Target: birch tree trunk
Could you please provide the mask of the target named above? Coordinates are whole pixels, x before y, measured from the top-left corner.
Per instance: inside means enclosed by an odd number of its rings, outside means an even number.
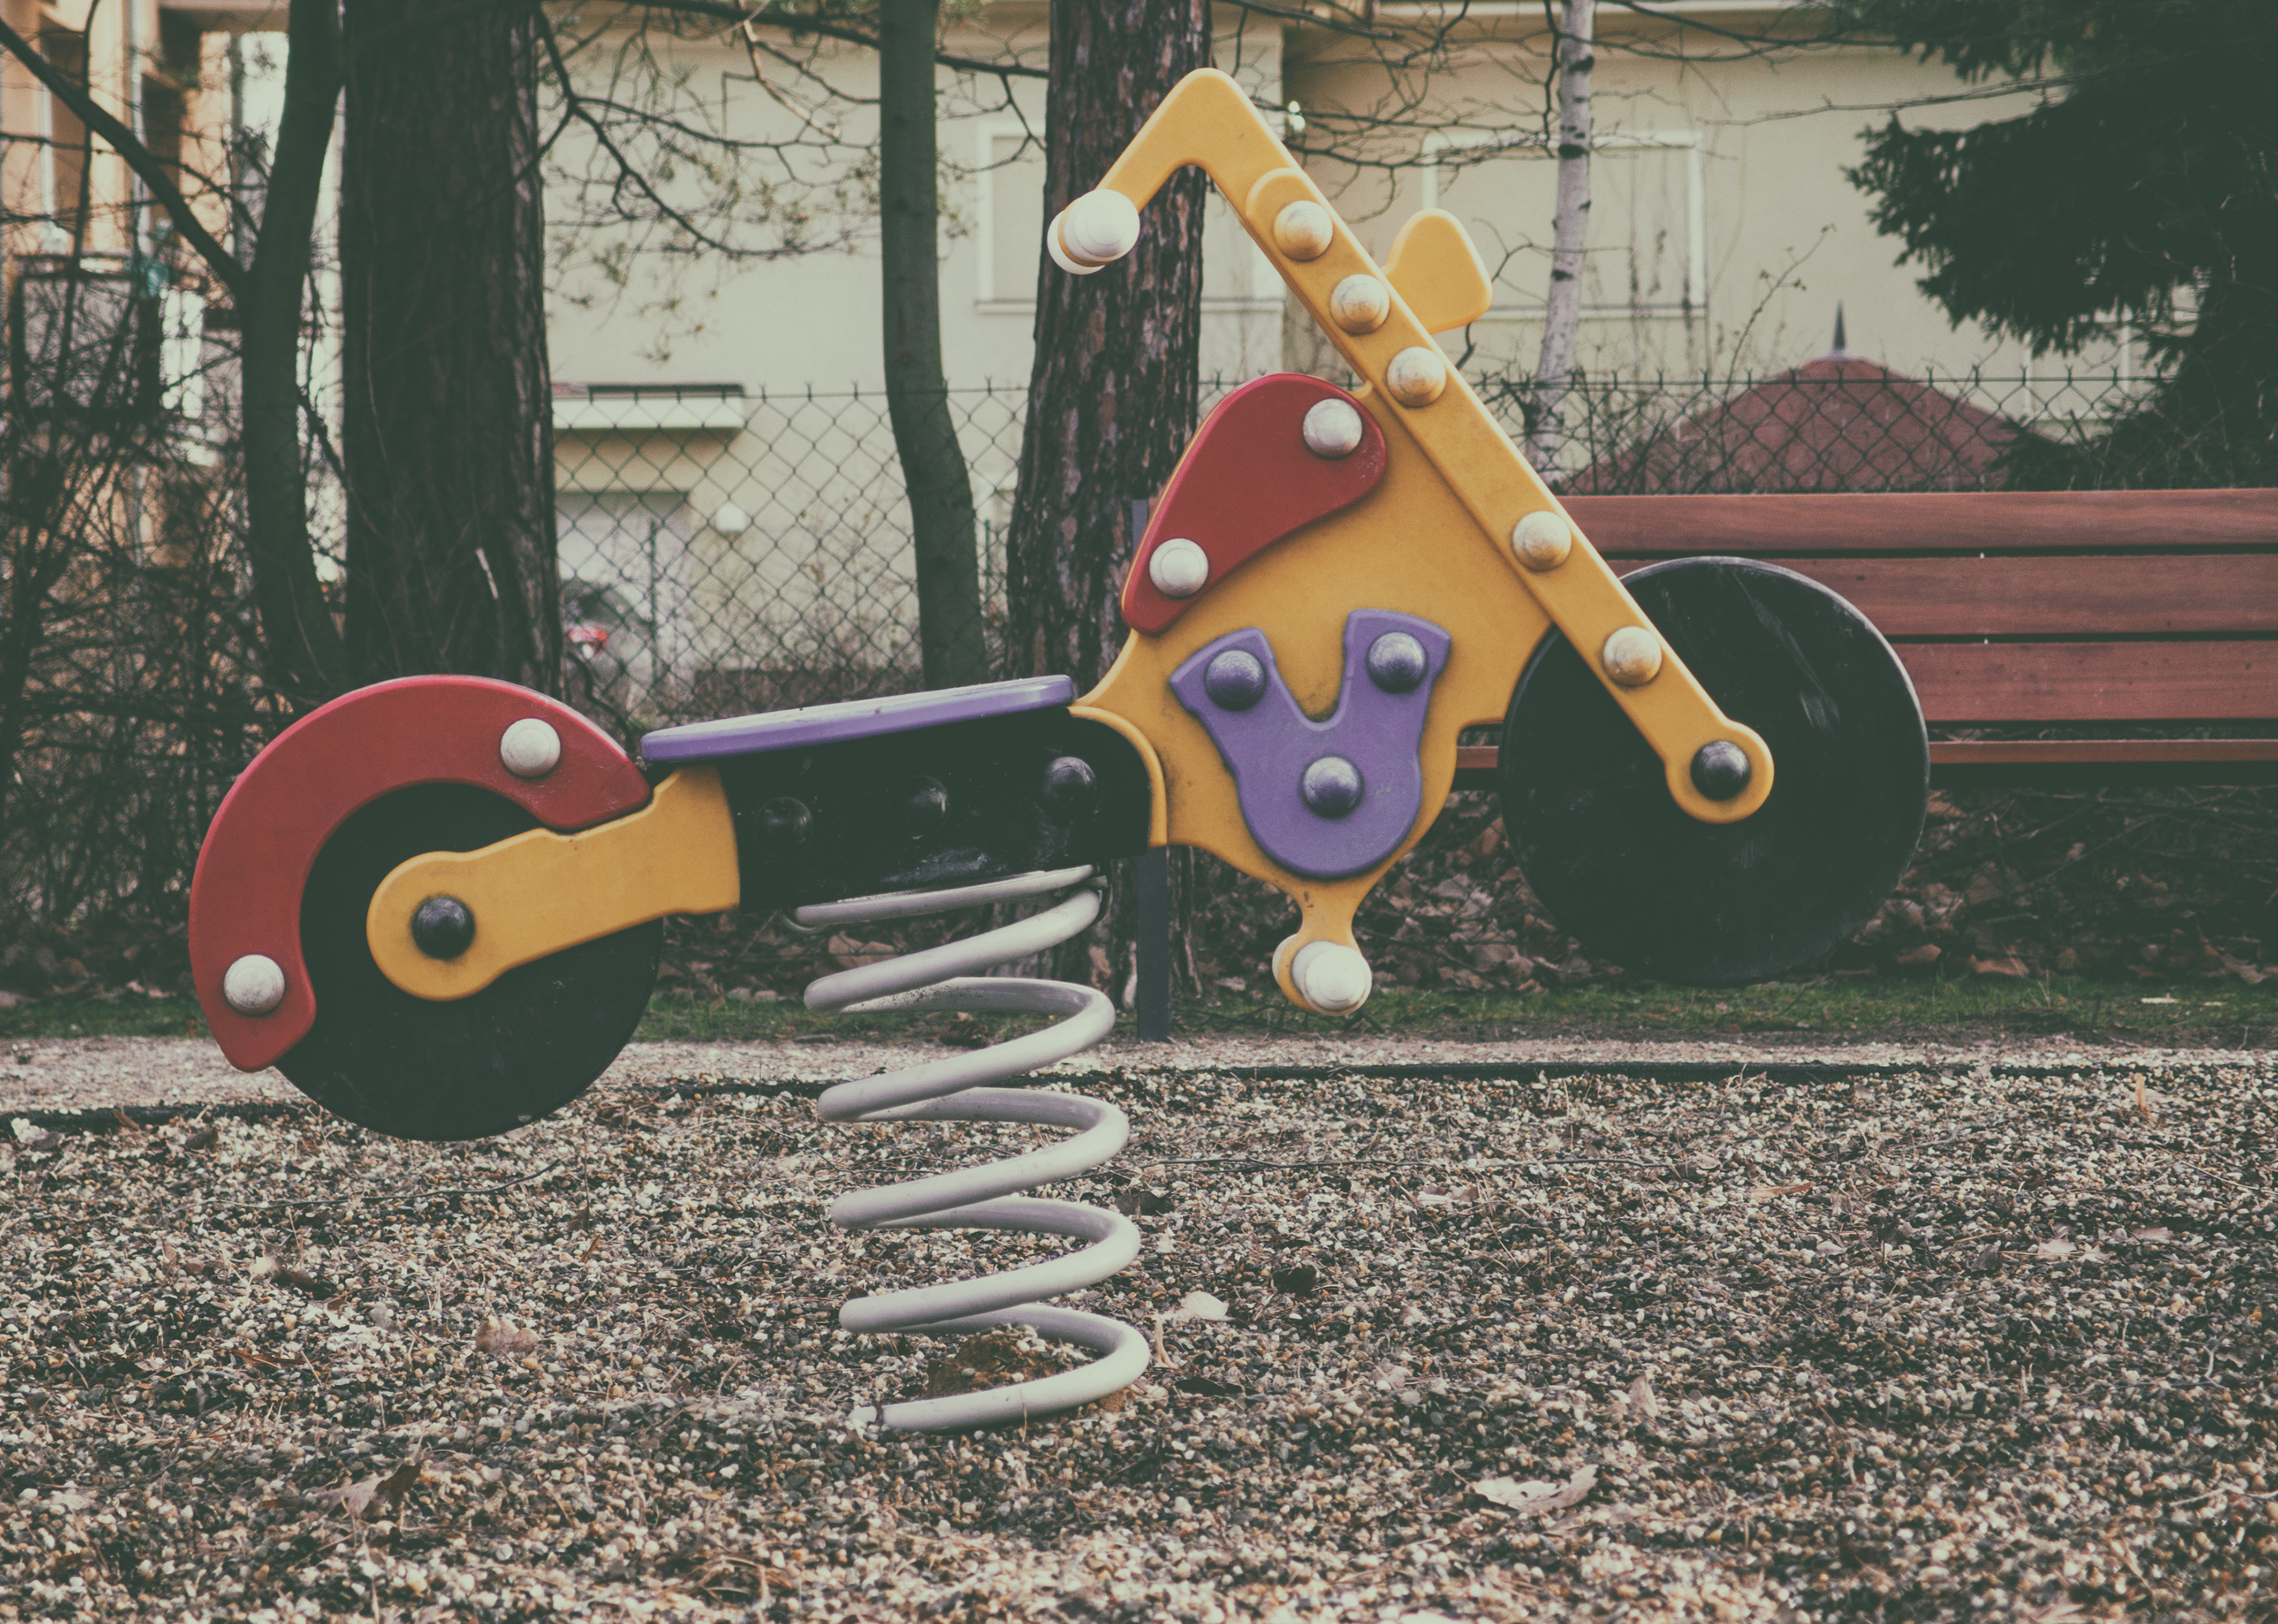
[[[1558,485],[1557,462],[1563,444],[1563,402],[1570,387],[1578,342],[1580,298],[1590,203],[1594,0],[1565,0],[1556,50],[1560,80],[1557,165],[1552,268],[1535,379],[1536,419],[1527,444],[1527,458],[1547,482]]]
[[[877,20],[880,80],[880,186],[884,370],[890,414],[912,517],[917,578],[922,675],[928,688],[981,682],[989,676],[976,558],[975,522],[969,473],[947,397],[940,338],[937,171],[935,67],[939,0],[881,0]]]

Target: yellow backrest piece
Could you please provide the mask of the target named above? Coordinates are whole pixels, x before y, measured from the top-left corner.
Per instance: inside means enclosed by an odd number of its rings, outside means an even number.
[[[1461,328],[1486,315],[1493,303],[1492,282],[1472,241],[1459,219],[1443,210],[1423,210],[1403,225],[1383,265],[1385,277],[1410,308],[1426,331],[1434,334]]]

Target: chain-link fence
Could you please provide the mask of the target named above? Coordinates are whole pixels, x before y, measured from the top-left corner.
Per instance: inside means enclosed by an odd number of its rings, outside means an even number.
[[[559,543],[571,693],[626,732],[673,722],[920,687],[915,560],[884,395],[872,390],[565,389],[557,400]],[[1867,362],[1837,356],[1770,379],[1585,380],[1566,398],[1560,475],[1573,494],[1999,489],[2071,464],[2143,396],[2140,383],[2116,376],[1900,378]],[[950,399],[971,473],[977,517],[976,549],[990,656],[1001,666],[1005,606],[1004,530],[1010,514],[1026,400],[1019,389],[954,389]],[[1533,392],[1524,379],[1485,378],[1474,386],[1516,439],[1533,431]],[[1213,379],[1201,391],[1205,411],[1235,384]]]

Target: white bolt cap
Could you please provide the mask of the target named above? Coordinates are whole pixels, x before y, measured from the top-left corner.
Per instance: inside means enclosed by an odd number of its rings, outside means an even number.
[[[1292,258],[1301,261],[1314,260],[1327,249],[1334,241],[1334,221],[1329,211],[1320,203],[1302,200],[1287,204],[1275,218],[1273,234],[1277,245]]]
[[[1386,390],[1401,403],[1413,407],[1432,403],[1443,391],[1449,379],[1445,359],[1436,349],[1419,346],[1399,350],[1387,367],[1385,377]]]
[[[1606,639],[1601,660],[1609,677],[1624,686],[1640,686],[1651,681],[1658,674],[1663,660],[1663,644],[1657,636],[1641,626],[1622,626]]]
[[[1309,450],[1324,458],[1342,458],[1359,448],[1364,440],[1364,425],[1361,414],[1350,402],[1334,397],[1319,401],[1309,410],[1303,422],[1303,439]]]
[[[1314,941],[1299,949],[1290,967],[1292,984],[1310,1005],[1325,1014],[1341,1015],[1353,1011],[1367,1000],[1372,986],[1372,976],[1367,961],[1357,949],[1325,941]]]
[[[1049,256],[1062,271],[1075,275],[1091,275],[1104,267],[1100,264],[1082,262],[1071,257],[1063,244],[1062,228],[1066,214],[1065,211],[1047,226],[1046,246]]]
[[[1200,592],[1210,578],[1210,562],[1203,548],[1190,539],[1174,538],[1163,541],[1150,555],[1148,566],[1149,578],[1157,590],[1169,598],[1186,599]]]
[[[1387,321],[1390,309],[1390,293],[1386,284],[1375,277],[1357,273],[1342,280],[1331,292],[1329,303],[1332,318],[1346,331],[1356,333],[1373,332]]]
[[[1068,257],[1080,265],[1097,268],[1128,255],[1136,245],[1140,233],[1140,218],[1135,205],[1120,192],[1097,189],[1075,199],[1059,216],[1055,234]]]
[[[273,959],[263,954],[248,954],[235,960],[226,971],[223,984],[224,1000],[237,1013],[249,1016],[264,1015],[276,1009],[285,999],[287,984],[283,969]]]
[[[1526,514],[1513,529],[1512,544],[1519,561],[1529,570],[1540,571],[1558,567],[1570,555],[1572,543],[1571,527],[1561,515],[1547,509]]]
[[[536,778],[544,777],[558,764],[562,753],[561,740],[554,726],[535,717],[517,720],[505,730],[500,742],[500,759],[508,770],[519,778]]]

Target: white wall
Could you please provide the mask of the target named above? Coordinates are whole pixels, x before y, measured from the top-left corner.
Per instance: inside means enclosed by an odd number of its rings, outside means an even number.
[[[659,287],[652,279],[615,293],[592,273],[570,275],[550,307],[554,376],[570,382],[740,383],[749,391],[882,386],[876,234],[862,224],[851,247],[731,268],[707,267],[684,273],[676,310],[643,310]],[[944,171],[941,276],[944,362],[952,386],[1026,385],[1030,371],[1035,290],[1042,256],[1044,91],[1042,80],[1013,80],[1014,108],[974,104],[1002,95],[997,83],[957,88],[944,74],[939,143]],[[1213,194],[1204,253],[1204,373],[1248,377],[1280,365],[1282,287]],[[785,135],[792,118],[752,86],[724,76],[747,73],[743,53],[716,43],[690,42],[680,49],[693,65],[691,80],[707,96],[724,84],[742,100],[738,134]],[[1280,29],[1255,28],[1223,42],[1220,62],[1268,97],[1279,89]],[[823,59],[831,81],[856,98],[875,96],[875,58],[850,47]],[[849,143],[866,138],[867,110],[836,109]],[[994,49],[994,41],[979,37],[959,42],[976,51]],[[1023,41],[1041,61],[1041,34]]]

